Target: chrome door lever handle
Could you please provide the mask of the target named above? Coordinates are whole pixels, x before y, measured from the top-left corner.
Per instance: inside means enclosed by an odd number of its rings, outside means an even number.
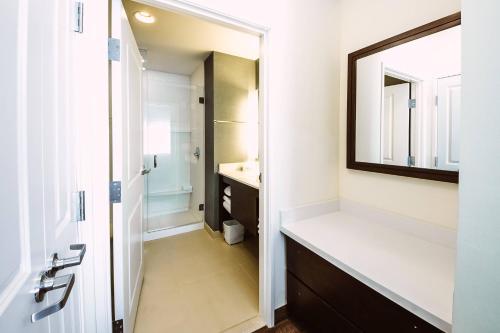
[[[141,175],[145,175],[150,173],[151,171],[151,169],[144,169],[142,170],[141,171]]]
[[[70,246],[70,250],[78,250],[81,252],[76,256],[72,257],[63,259],[59,259],[57,253],[53,253],[51,260],[51,265],[48,270],[45,274],[49,277],[54,277],[58,271],[68,267],[76,266],[81,264],[85,255],[86,251],[86,244],[74,244]]]
[[[42,319],[61,310],[65,306],[73,287],[75,279],[75,274],[73,273],[71,274],[58,277],[50,277],[45,274],[42,274],[35,296],[36,302],[40,302],[43,300],[46,293],[52,290],[63,288],[65,288],[64,292],[59,300],[38,312],[31,314],[31,322],[33,323]]]

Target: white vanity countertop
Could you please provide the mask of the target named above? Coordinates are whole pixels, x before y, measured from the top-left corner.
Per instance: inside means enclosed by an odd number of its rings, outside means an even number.
[[[331,263],[406,309],[446,332],[451,332],[455,261],[455,250],[450,248],[389,227],[376,222],[364,219],[343,211],[340,211],[281,225],[282,232]]]
[[[259,169],[258,162],[248,163],[242,163],[227,163],[219,164],[219,169],[218,173],[229,178],[259,190]]]

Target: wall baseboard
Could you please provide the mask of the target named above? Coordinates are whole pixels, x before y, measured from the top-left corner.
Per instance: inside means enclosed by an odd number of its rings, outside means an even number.
[[[288,313],[286,304],[276,309],[275,310],[275,316],[274,314],[275,321],[275,325],[276,325],[285,320],[288,319]]]
[[[200,230],[204,228],[204,222],[197,223],[191,224],[173,228],[165,229],[149,232],[143,232],[143,239],[145,242],[154,240],[173,236],[193,231]]]
[[[340,206],[339,200],[330,200],[328,201],[318,202],[288,209],[280,210],[280,216],[281,224],[289,223],[326,214],[338,211]]]
[[[385,225],[386,226],[444,246],[451,248],[456,248],[456,230],[450,229],[439,225],[409,217],[354,201],[343,198],[340,199],[320,202],[280,211],[281,225],[298,221],[336,212],[337,211],[345,212],[357,217]]]
[[[286,305],[284,305],[274,310],[275,323],[274,327],[275,327],[285,320],[289,319]],[[271,329],[267,326],[264,326],[254,331],[253,333],[265,333],[274,332],[275,330],[276,329]],[[283,332],[290,332],[287,330]],[[283,331],[279,330],[277,331],[281,332]]]
[[[207,232],[212,238],[221,238],[223,237],[223,233],[222,232],[217,230],[213,230],[205,221],[204,224],[204,228]]]
[[[456,248],[456,230],[451,229],[425,221],[405,216],[392,212],[347,199],[340,198],[340,210],[358,217],[382,224],[386,226],[415,236],[451,248]]]

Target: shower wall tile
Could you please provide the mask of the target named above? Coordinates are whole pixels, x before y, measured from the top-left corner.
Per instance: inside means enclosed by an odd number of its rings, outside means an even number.
[[[144,136],[145,167],[152,169],[145,181],[146,212],[148,217],[188,210],[190,202],[190,195],[185,193],[173,194],[191,186],[190,160],[191,152],[191,85],[189,76],[152,71],[145,71],[143,82]],[[153,156],[157,155],[157,167],[154,169]]]

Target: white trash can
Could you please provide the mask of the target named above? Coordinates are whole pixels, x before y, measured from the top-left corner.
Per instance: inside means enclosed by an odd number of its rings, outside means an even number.
[[[236,220],[228,220],[223,222],[223,226],[224,238],[226,242],[230,245],[238,243],[243,241],[244,237],[244,226],[241,224]]]

